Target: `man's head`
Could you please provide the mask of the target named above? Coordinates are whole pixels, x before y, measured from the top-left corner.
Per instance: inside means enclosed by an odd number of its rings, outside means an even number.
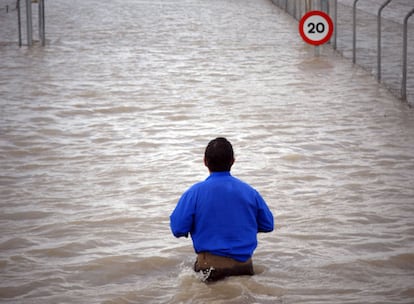
[[[227,139],[222,137],[219,137],[210,141],[206,148],[205,153],[204,160],[205,164],[209,169],[210,172],[215,172],[230,171],[231,167],[234,162],[234,156],[233,149],[231,143]]]

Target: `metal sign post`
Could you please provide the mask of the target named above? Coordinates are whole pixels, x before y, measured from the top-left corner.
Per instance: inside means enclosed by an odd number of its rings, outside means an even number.
[[[329,15],[324,12],[320,11],[310,11],[304,15],[301,19],[299,23],[299,32],[303,40],[308,43],[315,46],[315,55],[317,58],[320,54],[320,50],[319,46],[329,41],[332,35],[334,28],[333,23]]]

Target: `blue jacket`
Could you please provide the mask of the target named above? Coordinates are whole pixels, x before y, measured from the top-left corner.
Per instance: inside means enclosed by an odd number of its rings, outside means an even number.
[[[171,230],[175,237],[179,237],[191,235],[196,253],[207,252],[221,256],[229,257],[242,262],[250,259],[257,245],[257,232],[271,232],[274,228],[273,215],[259,193],[249,185],[234,177],[228,172],[213,172],[205,181],[194,184],[182,195],[170,217]]]

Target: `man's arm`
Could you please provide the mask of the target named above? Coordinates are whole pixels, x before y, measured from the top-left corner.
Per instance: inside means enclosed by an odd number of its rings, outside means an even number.
[[[274,227],[274,220],[273,215],[263,198],[262,198],[259,193],[257,198],[258,208],[257,220],[258,228],[258,232],[269,232],[273,231]]]
[[[191,194],[188,190],[182,196],[178,202],[176,207],[170,217],[170,224],[171,230],[174,236],[178,238],[179,237],[188,237],[188,234],[192,229],[195,210],[195,204]]]

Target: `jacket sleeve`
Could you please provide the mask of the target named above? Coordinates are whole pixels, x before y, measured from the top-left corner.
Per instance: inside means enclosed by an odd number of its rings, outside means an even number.
[[[174,236],[178,238],[179,237],[188,237],[188,234],[191,232],[193,225],[195,210],[195,203],[193,195],[190,191],[186,191],[181,197],[178,202],[174,210],[170,216],[170,224],[171,230]]]
[[[273,231],[274,227],[274,220],[273,215],[266,203],[259,193],[257,193],[257,199],[258,209],[257,216],[258,232],[269,232]]]

